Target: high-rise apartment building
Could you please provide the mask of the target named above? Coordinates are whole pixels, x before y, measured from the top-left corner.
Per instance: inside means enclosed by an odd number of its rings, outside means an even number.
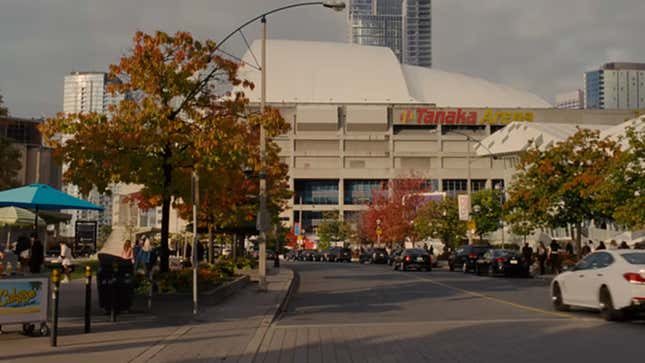
[[[556,96],[555,108],[564,109],[584,109],[584,92],[579,89],[571,92],[561,93]]]
[[[64,78],[64,89],[63,112],[68,114],[77,113],[88,113],[92,112],[103,113],[107,113],[109,105],[116,104],[121,101],[124,97],[123,95],[113,95],[106,91],[107,85],[118,80],[111,80],[106,72],[72,72]],[[108,225],[112,225],[112,198],[107,195],[102,195],[96,191],[92,191],[86,196],[81,196],[77,186],[69,184],[65,184],[62,189],[69,194],[79,197],[83,197],[92,202],[105,208],[103,212],[89,211],[68,211],[72,216],[70,223],[61,230],[61,234],[65,236],[73,236],[76,221],[81,220],[97,220],[99,226]],[[67,169],[67,165],[63,165],[63,172]]]
[[[349,38],[351,42],[357,44],[388,47],[392,50],[401,63],[426,67],[432,67],[431,6],[431,0],[350,0],[348,16]]]
[[[594,109],[636,109],[645,108],[645,63],[606,63],[598,70],[590,71],[585,73],[585,108]]]

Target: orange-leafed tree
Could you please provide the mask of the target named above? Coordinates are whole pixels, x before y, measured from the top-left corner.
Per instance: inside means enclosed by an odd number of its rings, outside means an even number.
[[[212,231],[220,229],[234,229],[241,226],[254,225],[257,214],[259,183],[257,178],[248,175],[249,168],[255,177],[264,169],[267,177],[267,192],[268,208],[274,223],[278,223],[279,215],[291,194],[288,188],[288,166],[280,161],[278,154],[280,150],[275,142],[267,142],[266,164],[263,169],[260,163],[259,140],[260,125],[263,125],[269,139],[287,132],[289,127],[276,109],[268,108],[264,115],[250,114],[244,122],[235,123],[236,131],[224,142],[222,153],[226,150],[237,150],[237,157],[222,159],[217,164],[211,163],[198,166],[198,172],[200,180],[199,187],[200,192],[198,222],[199,228],[209,229],[209,260],[212,255],[213,239]],[[188,220],[192,219],[192,211],[191,196],[187,194],[181,198],[177,206],[182,217]],[[206,154],[219,153],[212,150]],[[190,188],[181,188],[189,192]]]
[[[169,213],[172,201],[185,197],[192,169],[216,168],[245,158],[244,145],[233,142],[239,130],[240,115],[244,115],[248,103],[242,92],[231,93],[220,90],[230,86],[249,87],[253,86],[237,77],[238,64],[218,56],[216,43],[209,40],[202,42],[195,40],[189,33],[181,32],[171,35],[159,31],[153,34],[136,33],[132,49],[117,64],[110,66],[110,77],[120,81],[111,83],[108,90],[113,94],[127,95],[124,100],[109,108],[107,114],[88,113],[84,114],[60,114],[44,123],[41,130],[51,143],[57,156],[70,166],[64,176],[67,181],[77,185],[85,193],[95,187],[103,193],[115,181],[142,185],[141,196],[149,205],[162,207],[161,244],[160,256],[162,272],[168,270]]]
[[[362,240],[368,240],[373,242],[378,240],[377,230],[381,229],[380,241],[389,245],[403,242],[408,238],[415,239],[416,235],[413,226],[413,222],[419,209],[426,201],[422,193],[433,191],[426,179],[418,177],[401,177],[390,181],[379,189],[373,191],[372,199],[367,210],[362,213],[359,225],[359,234]]]

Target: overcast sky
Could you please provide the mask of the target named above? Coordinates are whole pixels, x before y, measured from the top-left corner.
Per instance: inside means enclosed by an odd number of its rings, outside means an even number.
[[[556,93],[583,87],[582,73],[609,61],[645,61],[645,23],[642,17],[645,12],[645,0],[433,0],[433,63],[436,68],[464,73],[536,93],[552,102]],[[218,40],[240,23],[261,12],[297,0],[0,0],[0,92],[13,115],[27,117],[49,116],[62,110],[63,77],[71,71],[104,70],[128,50],[134,32],[139,29],[150,32],[159,29],[169,32],[180,30],[192,32],[197,38]],[[318,7],[306,7],[274,15],[269,21],[269,37],[282,39],[346,41],[345,13],[336,14]],[[228,50],[241,56],[245,49],[243,41],[238,38],[230,43]],[[259,26],[254,26],[245,31],[250,41],[259,37]]]

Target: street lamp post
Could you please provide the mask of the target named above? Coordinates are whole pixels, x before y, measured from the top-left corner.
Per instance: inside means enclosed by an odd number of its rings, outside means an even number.
[[[267,290],[266,279],[266,233],[269,221],[268,217],[266,191],[266,174],[265,169],[266,165],[266,133],[265,129],[261,124],[260,129],[260,163],[261,167],[259,191],[260,203],[260,209],[258,215],[258,225],[260,233],[259,264],[259,288],[262,292]],[[289,5],[269,11],[249,21],[237,29],[233,34],[254,21],[261,19],[262,27],[261,71],[261,90],[260,113],[264,114],[266,106],[266,48],[267,30],[266,17],[271,14],[281,11],[296,7],[318,5],[338,11],[342,11],[345,7],[345,2],[328,1],[322,2],[306,2]]]
[[[504,198],[504,186],[500,183],[498,183],[495,187],[495,189],[499,191],[500,195],[499,200],[500,198],[500,217],[501,237],[502,248],[503,250],[505,246],[504,233],[504,221],[502,211],[503,202]]]

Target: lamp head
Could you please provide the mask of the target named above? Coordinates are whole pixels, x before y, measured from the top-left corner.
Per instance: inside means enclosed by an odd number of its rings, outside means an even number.
[[[342,11],[346,8],[346,4],[344,2],[340,1],[324,1],[322,5],[327,8],[329,8],[339,12]]]

